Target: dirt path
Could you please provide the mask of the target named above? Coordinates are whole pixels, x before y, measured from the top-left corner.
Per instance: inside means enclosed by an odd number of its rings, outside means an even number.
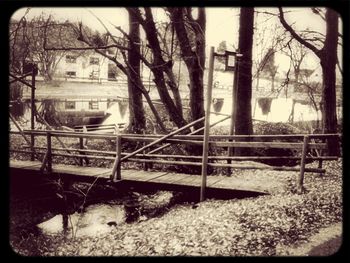
[[[338,251],[342,243],[342,223],[337,223],[328,227],[320,229],[319,232],[310,237],[307,243],[303,244],[299,244],[298,246],[292,247],[280,247],[277,252],[277,255],[282,256],[330,256]]]

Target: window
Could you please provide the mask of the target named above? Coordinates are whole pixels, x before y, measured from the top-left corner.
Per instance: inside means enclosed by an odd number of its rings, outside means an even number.
[[[116,80],[117,76],[117,68],[115,64],[108,64],[108,79],[111,80]]]
[[[99,63],[99,58],[95,57],[90,57],[90,65],[98,65]]]
[[[76,76],[76,72],[74,71],[66,71],[66,77],[73,78],[77,77]]]
[[[89,104],[89,109],[92,110],[98,110],[99,108],[98,102],[96,101],[90,101]]]
[[[99,75],[99,71],[92,71],[91,73],[90,71],[89,78],[94,79],[98,79]]]
[[[77,60],[76,56],[70,55],[66,55],[66,63],[76,63],[76,58]]]
[[[115,52],[113,48],[109,48],[108,50],[107,48],[107,54],[110,55],[115,55]]]
[[[75,109],[76,108],[75,101],[66,101],[65,104],[65,109]]]

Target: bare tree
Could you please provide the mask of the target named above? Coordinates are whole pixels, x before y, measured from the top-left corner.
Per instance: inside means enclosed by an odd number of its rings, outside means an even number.
[[[146,125],[146,121],[144,109],[142,99],[142,93],[138,86],[142,85],[142,82],[140,72],[140,64],[141,62],[139,56],[135,53],[140,53],[140,26],[137,20],[133,16],[129,14],[129,33],[130,39],[129,44],[129,48],[134,50],[138,52],[128,52],[128,57],[129,75],[135,82],[128,81],[129,107],[130,117],[129,115],[130,123],[130,128],[132,128],[131,132],[137,133],[141,133],[145,131]]]
[[[133,69],[126,57],[126,53],[133,52],[135,57],[141,60],[143,64],[149,68],[153,76],[153,80],[156,86],[159,95],[169,115],[170,119],[179,127],[183,126],[188,122],[183,118],[182,104],[178,84],[173,69],[173,63],[175,44],[182,46],[181,51],[191,53],[191,58],[182,54],[186,64],[190,69],[189,71],[190,87],[190,104],[192,119],[198,119],[204,115],[203,98],[203,76],[205,56],[205,13],[204,9],[199,9],[199,14],[197,19],[193,18],[190,8],[180,9],[176,10],[176,16],[171,14],[174,10],[170,12],[171,34],[172,43],[170,48],[167,46],[166,35],[162,35],[162,31],[157,29],[157,24],[154,19],[151,8],[127,8],[130,16],[141,25],[146,37],[148,54],[143,53],[144,47],[140,50],[127,45],[122,41],[111,33],[99,18],[95,17],[103,24],[106,30],[105,34],[101,35],[96,32],[91,32],[81,24],[72,26],[78,40],[85,44],[83,47],[74,47],[66,46],[45,48],[48,50],[54,51],[75,50],[92,50],[106,57],[115,63],[118,68],[137,86],[144,96],[156,118],[159,125],[165,130],[164,126],[161,119],[152,102],[147,89],[143,85],[141,80],[138,84],[136,79],[131,77],[128,69]],[[121,62],[119,57],[108,54],[107,49],[118,49],[123,56],[124,62]],[[131,42],[130,35],[122,30],[119,26],[114,26],[128,43]],[[192,46],[192,48],[180,43],[187,40]],[[183,33],[188,34],[185,40],[178,35]],[[183,28],[178,29],[179,23]],[[196,128],[202,127],[199,123]]]
[[[190,104],[192,120],[196,120],[204,116],[204,91],[203,80],[205,64],[205,40],[206,18],[205,8],[198,8],[197,16],[196,20],[193,16],[192,12],[194,11],[189,7],[187,8],[168,8],[170,15],[171,22],[173,23],[181,51],[181,55],[186,65],[189,75],[190,85],[189,83],[190,95]],[[194,128],[199,128],[203,126],[203,123],[197,123]]]
[[[299,42],[298,42],[294,44],[296,45],[291,46],[289,42],[287,45],[288,46],[288,50],[283,53],[285,54],[290,58],[294,73],[294,87],[297,88],[299,81],[301,66],[304,59],[308,53],[308,50]]]
[[[280,21],[285,29],[291,34],[294,39],[312,51],[319,59],[323,74],[323,84],[322,94],[323,130],[324,133],[333,133],[337,132],[336,100],[336,75],[337,53],[338,39],[339,35],[338,30],[339,18],[337,12],[329,8],[326,9],[324,17],[326,24],[326,33],[324,41],[318,38],[310,40],[296,31],[285,19],[283,9],[279,6],[279,15]],[[339,148],[336,143],[328,141],[328,150],[330,154],[338,154]],[[319,49],[317,41],[323,43],[323,47]],[[311,40],[315,41],[317,43],[313,43]]]
[[[66,51],[55,51],[47,50],[44,48],[47,43],[52,46],[56,46],[63,43],[69,43],[74,37],[66,30],[68,25],[56,21],[50,16],[46,17],[43,13],[39,16],[35,17],[28,21],[24,15],[19,21],[11,21],[10,30],[10,44],[11,48],[10,57],[10,67],[13,72],[21,74],[26,63],[34,63],[38,64],[38,69],[41,76],[43,76],[46,81],[51,81],[55,72],[57,65],[64,56]]]
[[[142,10],[139,8],[127,8],[130,14],[133,15],[140,24],[145,32],[149,47],[152,52],[152,61],[145,63],[150,69],[154,77],[153,81],[155,82],[159,95],[168,112],[171,119],[178,127],[182,127],[187,123],[183,117],[182,104],[178,86],[176,83],[176,79],[172,69],[173,61],[164,59],[161,43],[158,37],[156,26],[151,8],[145,8]],[[173,93],[174,101],[171,97],[168,90],[168,86]]]
[[[255,11],[254,39],[253,62],[253,71],[254,69],[253,78],[256,78],[255,89],[258,90],[259,88],[261,75],[264,71],[269,73],[266,77],[270,77],[273,79],[272,84],[272,89],[274,89],[274,79],[277,73],[277,68],[274,64],[269,66],[274,59],[274,55],[279,49],[281,45],[285,40],[285,36],[284,32],[280,32],[278,25],[269,25],[263,26],[265,22],[269,20],[272,15],[263,13],[261,17],[261,12]]]
[[[136,72],[133,67],[137,64],[135,61],[135,65],[130,65],[126,53],[132,50],[134,55],[133,59],[140,59],[149,66],[148,61],[140,53],[140,42],[136,41],[120,28],[116,27],[123,35],[123,37],[117,37],[112,34],[98,17],[96,17],[104,27],[107,33],[101,34],[96,31],[94,32],[90,29],[81,23],[75,24],[68,22],[69,26],[68,30],[74,32],[75,38],[68,44],[62,43],[56,46],[51,46],[49,45],[45,46],[45,50],[56,51],[93,51],[105,57],[114,63],[121,72],[127,76],[129,82],[131,82],[134,88],[138,88],[145,98],[154,116],[159,127],[163,132],[167,131],[158,112],[153,103],[148,90],[144,86],[138,73],[138,77],[132,76],[130,75]],[[142,115],[142,105],[136,104],[140,101],[138,96],[130,107],[136,106],[136,110],[131,109],[131,118],[133,118],[135,111]],[[131,131],[136,131],[141,132],[142,122],[143,124],[142,117],[140,117],[141,126],[139,128],[135,127],[129,127]],[[139,121],[131,120],[132,124],[138,125]],[[124,59],[123,63],[120,59]],[[113,50],[116,51],[113,55]],[[130,97],[134,98],[132,94]]]

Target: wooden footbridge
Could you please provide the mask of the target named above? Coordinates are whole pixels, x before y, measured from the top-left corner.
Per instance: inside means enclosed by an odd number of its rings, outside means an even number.
[[[22,130],[10,113],[10,118],[16,126],[19,131],[10,131],[10,139],[20,136],[24,139],[23,144],[18,144],[18,137],[15,144],[10,143],[10,175],[22,175],[35,174],[49,177],[53,176],[74,180],[120,184],[139,185],[161,189],[188,191],[195,191],[200,189],[200,199],[203,200],[205,191],[225,194],[234,192],[257,193],[267,193],[266,189],[262,189],[259,185],[248,185],[234,177],[220,176],[207,176],[208,168],[225,168],[231,176],[232,169],[265,169],[295,171],[299,173],[296,182],[298,189],[302,191],[305,172],[325,173],[322,167],[323,160],[334,160],[339,157],[327,155],[327,145],[340,142],[340,134],[329,134],[269,135],[209,135],[209,129],[218,123],[232,117],[227,115],[224,119],[209,125],[209,114],[177,130],[165,135],[152,135],[120,134],[113,132],[119,130],[115,127],[77,127],[75,131],[54,131],[41,115],[35,109],[35,77],[38,70],[33,66],[32,72],[20,77],[10,74],[11,79],[10,83],[18,81],[31,88],[31,130]],[[287,149],[297,152],[292,156],[234,156],[233,148],[274,148]],[[152,171],[153,164],[183,167],[200,167],[202,176],[158,171]],[[241,161],[284,160],[300,160],[299,167],[288,167],[246,164]],[[210,113],[213,60],[215,48],[211,47],[210,65],[206,109],[206,113]],[[103,145],[106,149],[87,147],[87,140],[103,140],[109,142]],[[143,163],[144,169],[136,170],[127,169],[126,162]],[[46,125],[47,130],[35,130],[34,123],[35,116]],[[189,147],[197,148],[202,147],[202,155],[188,155]],[[306,167],[308,161],[319,161],[318,169]],[[193,131],[193,126],[204,121],[204,127]],[[132,145],[137,146],[134,151],[123,151],[123,149],[132,149]],[[104,130],[110,130],[113,134],[99,133]],[[27,76],[31,76],[31,84],[25,80]],[[107,149],[109,143],[113,143],[113,149]],[[204,130],[204,135],[195,135],[200,131]],[[170,153],[165,151],[170,147],[174,148]],[[69,163],[68,159],[74,161]]]
[[[207,193],[211,192],[220,195],[239,193],[246,195],[267,194],[268,190],[253,184],[248,185],[243,181],[233,176],[222,176],[212,175],[206,177],[181,173],[157,171],[151,167],[155,165],[168,165],[182,167],[203,167],[203,156],[185,154],[183,147],[203,146],[203,135],[195,135],[199,130],[192,131],[190,127],[204,119],[202,118],[166,135],[110,134],[48,130],[36,130],[10,131],[10,138],[21,136],[26,144],[10,148],[11,156],[17,155],[16,160],[10,158],[10,173],[23,175],[34,174],[45,176],[58,176],[72,180],[96,183],[108,183],[133,186],[148,187],[167,190],[190,191],[195,193],[204,187]],[[284,170],[298,172],[296,183],[300,190],[303,186],[304,172],[324,173],[322,166],[323,160],[335,160],[339,157],[327,155],[327,139],[339,142],[340,134],[301,134],[297,135],[210,135],[208,143],[211,153],[213,149],[221,149],[220,154],[207,156],[207,167],[228,169],[230,173],[235,169],[253,169]],[[276,148],[289,149],[299,152],[299,156],[232,156],[232,148]],[[293,167],[261,165],[254,165],[242,163],[244,161],[283,160],[300,160],[300,165]],[[86,139],[90,142],[98,140],[105,141],[105,145],[113,148],[109,150],[94,149],[86,146]],[[127,162],[142,163],[144,167],[137,170],[127,169]],[[138,145],[134,151],[127,152],[123,151],[126,144]],[[309,161],[319,161],[319,168],[306,167]],[[161,152],[172,146],[175,154]],[[27,160],[18,162],[19,156],[28,155]],[[38,146],[28,140],[27,136],[36,139]],[[74,161],[67,164],[67,159]]]

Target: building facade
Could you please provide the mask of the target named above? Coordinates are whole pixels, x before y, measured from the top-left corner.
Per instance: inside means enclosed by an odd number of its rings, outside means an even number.
[[[63,56],[57,64],[54,74],[54,79],[59,80],[63,80],[81,82],[95,82],[99,83],[104,82],[111,81],[115,80],[116,76],[109,74],[109,69],[111,68],[111,64],[107,58],[97,53],[93,52],[84,52],[82,55],[77,52],[69,52]]]

